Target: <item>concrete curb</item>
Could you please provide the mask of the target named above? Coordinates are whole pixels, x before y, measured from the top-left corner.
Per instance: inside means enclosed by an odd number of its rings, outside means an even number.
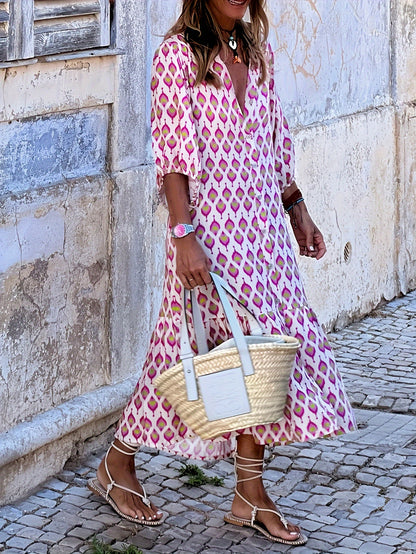
[[[7,432],[0,435],[0,468],[28,454],[77,430],[86,425],[122,409],[131,395],[137,380],[137,376],[116,384],[109,385],[77,397],[54,408],[36,416],[30,421],[19,424]]]

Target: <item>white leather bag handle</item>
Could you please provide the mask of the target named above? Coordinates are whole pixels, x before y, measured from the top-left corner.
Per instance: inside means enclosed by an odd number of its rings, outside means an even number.
[[[195,355],[192,349],[190,339],[186,311],[187,302],[189,297],[191,298],[192,311],[196,340],[198,348],[198,354],[203,354],[208,352],[208,348],[204,330],[200,311],[197,305],[196,298],[194,291],[185,290],[181,322],[180,347],[180,358],[183,365],[188,401],[198,400],[198,391],[193,359]],[[252,335],[259,335],[264,334],[258,322],[247,308],[243,306],[230,287],[221,277],[214,273],[210,272],[211,277],[218,294],[239,353],[244,375],[248,376],[254,374],[254,369],[245,338],[235,314],[227,297],[226,292],[236,299],[247,313],[250,324],[250,331]]]

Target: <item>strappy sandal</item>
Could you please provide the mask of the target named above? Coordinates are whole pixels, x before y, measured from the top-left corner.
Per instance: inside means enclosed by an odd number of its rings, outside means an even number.
[[[271,534],[262,522],[255,519],[258,512],[269,512],[278,516],[285,529],[289,532],[289,523],[279,510],[273,510],[259,507],[252,504],[238,491],[238,484],[243,482],[261,478],[263,472],[252,468],[258,466],[263,460],[245,458],[234,453],[234,469],[236,480],[235,493],[247,504],[251,507],[251,519],[246,519],[237,517],[230,512],[224,516],[224,521],[228,523],[242,527],[250,527],[257,530],[270,540],[270,541],[287,545],[299,546],[307,543],[307,538],[300,534],[295,540],[288,540]],[[255,475],[242,479],[238,479],[237,470],[239,469]],[[251,463],[244,465],[238,465],[237,458]]]
[[[107,460],[109,452],[113,448],[126,455],[134,456],[139,449],[125,443],[122,445],[131,451],[124,451],[112,442],[106,453],[104,461],[105,469],[110,482],[105,489],[97,478],[90,479],[87,484],[89,490],[105,499],[108,504],[113,508],[116,513],[126,520],[148,526],[156,526],[162,524],[162,518],[158,520],[153,520],[139,519],[139,516],[132,517],[120,511],[120,510],[110,495],[111,490],[116,487],[139,497],[143,504],[148,507],[151,507],[151,503],[143,486],[143,494],[120,485],[115,482],[110,473],[108,467]]]

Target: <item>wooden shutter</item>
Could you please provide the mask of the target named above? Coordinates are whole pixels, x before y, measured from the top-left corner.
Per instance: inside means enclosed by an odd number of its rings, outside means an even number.
[[[11,0],[7,1],[0,1],[0,61],[8,61],[33,57],[33,0]]]
[[[109,0],[34,0],[33,30],[34,56],[40,56],[107,46],[110,44],[109,12]]]
[[[7,59],[8,46],[9,42],[10,16],[9,9],[9,1],[0,1],[0,61],[3,61]]]

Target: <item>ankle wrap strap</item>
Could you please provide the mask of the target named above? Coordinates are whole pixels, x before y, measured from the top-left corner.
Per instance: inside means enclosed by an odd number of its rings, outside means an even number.
[[[122,445],[130,451],[127,451],[127,452],[123,450],[119,447],[113,441],[110,446],[119,452],[126,455],[133,456],[138,452],[139,448],[140,447],[134,447],[128,444],[123,442]]]
[[[288,530],[288,522],[279,510],[273,510],[264,508],[260,508],[247,500],[238,490],[238,484],[260,478],[264,472],[262,471],[264,462],[263,458],[259,459],[246,458],[241,456],[236,452],[234,452],[234,471],[236,480],[235,493],[247,504],[252,508],[251,515],[251,524],[253,525],[256,518],[256,514],[260,511],[274,513],[279,517],[286,530]],[[242,470],[255,475],[242,479],[238,479],[237,470]],[[249,462],[248,464],[239,464],[237,459]],[[258,467],[261,465],[262,469],[253,469],[254,467]]]
[[[246,458],[241,456],[235,452],[234,455],[234,469],[236,480],[236,484],[256,479],[261,478],[263,471],[263,459],[258,459]],[[242,470],[255,475],[242,479],[238,479],[237,470]],[[252,462],[244,465],[238,463],[237,459],[243,460],[247,462]],[[261,466],[261,469],[253,469],[253,468]]]
[[[135,491],[123,486],[118,484],[113,478],[110,473],[107,462],[108,455],[111,449],[112,448],[125,455],[134,456],[139,449],[130,445],[126,443],[121,444],[129,450],[131,450],[126,452],[116,445],[115,445],[113,441],[108,449],[104,459],[105,470],[110,481],[106,488],[106,499],[108,500],[109,495],[112,489],[116,487],[139,497],[145,506],[150,507],[151,505],[150,501],[148,498],[145,490],[143,484],[142,487],[143,491],[143,495]]]

